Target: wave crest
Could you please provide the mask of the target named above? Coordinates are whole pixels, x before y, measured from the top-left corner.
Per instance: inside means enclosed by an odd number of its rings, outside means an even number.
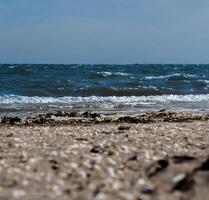
[[[102,97],[95,96],[85,97],[35,97],[37,96],[32,97],[24,96],[12,95],[8,95],[0,96],[0,104],[51,104],[55,103],[67,104],[87,102],[101,102],[124,103],[131,103],[142,102],[140,103],[147,102],[194,102],[209,101],[209,94],[205,94],[207,95],[170,95],[148,96],[130,96],[128,97],[124,96],[118,97],[116,96]]]

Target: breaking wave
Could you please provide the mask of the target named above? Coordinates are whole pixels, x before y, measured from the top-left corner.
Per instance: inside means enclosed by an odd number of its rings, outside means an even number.
[[[209,101],[209,94],[205,94],[207,95],[173,95],[151,96],[128,96],[130,97],[125,96],[117,97],[118,96],[100,97],[96,96],[84,97],[38,97],[36,96],[32,97],[24,96],[12,95],[8,95],[0,96],[0,104],[54,104],[58,103],[65,104],[80,103],[99,102],[126,103],[134,103],[138,102],[141,103],[145,103],[170,102],[196,102]]]

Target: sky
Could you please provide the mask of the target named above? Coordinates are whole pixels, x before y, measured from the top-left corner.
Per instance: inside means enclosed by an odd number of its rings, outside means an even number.
[[[118,64],[141,63],[194,63],[198,64],[203,63],[209,63],[209,0],[99,0],[0,0],[0,63],[39,63],[58,64]]]

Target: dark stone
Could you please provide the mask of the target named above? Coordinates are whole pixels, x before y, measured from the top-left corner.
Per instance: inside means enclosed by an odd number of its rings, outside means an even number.
[[[204,171],[209,171],[209,157],[201,164],[202,165],[198,167],[197,170]]]
[[[53,112],[50,112],[45,115],[47,118],[51,118],[54,114]]]
[[[86,138],[76,138],[77,141],[88,141],[88,139]]]
[[[55,160],[49,160],[49,161],[51,165],[51,169],[55,170],[59,170],[59,163]]]
[[[138,158],[137,154],[135,154],[131,156],[128,158],[128,161],[134,161],[138,159]]]
[[[90,117],[90,112],[85,112],[81,114],[81,117]]]
[[[32,120],[33,123],[42,124],[43,124],[47,122],[47,119],[45,115],[39,115],[33,119]]]
[[[169,165],[169,161],[166,159],[163,159],[159,160],[150,166],[147,170],[147,175],[150,177],[157,175],[158,173],[166,169]]]
[[[55,165],[51,165],[51,168],[54,170],[58,170],[59,168],[59,166]]]
[[[7,137],[13,137],[13,133],[10,133],[5,136]]]
[[[136,117],[124,116],[125,117],[121,117],[116,121],[118,122],[122,123],[120,122],[127,123],[138,123],[138,119]]]
[[[97,153],[101,154],[104,153],[105,150],[101,147],[99,146],[95,146],[89,151],[92,153],[96,153],[99,154]]]
[[[151,195],[156,191],[152,188],[147,186],[145,187],[146,186],[140,188],[140,193],[147,195]]]
[[[175,190],[180,191],[186,191],[190,190],[193,186],[194,183],[193,176],[189,174],[182,174],[181,176],[180,174],[178,178],[178,175],[175,179],[174,177],[174,184],[172,190],[175,191]]]
[[[195,157],[187,155],[175,155],[177,156],[173,156],[172,158],[174,162],[174,163],[178,164],[186,162],[190,162],[195,160]]]
[[[96,196],[101,192],[102,188],[106,187],[105,186],[104,184],[101,184],[97,186],[93,193],[93,196]]]
[[[94,118],[94,119],[101,116],[101,115],[97,113],[85,112],[80,116],[87,118]]]
[[[77,112],[72,112],[68,114],[68,117],[78,117],[79,116]]]
[[[92,113],[91,112],[90,117],[95,119],[96,118],[102,116],[100,114],[96,113]]]
[[[125,130],[129,130],[131,128],[128,126],[122,126],[118,127],[118,130],[121,131]]]
[[[54,115],[54,116],[59,117],[63,117],[67,115],[68,114],[64,111],[57,111]]]

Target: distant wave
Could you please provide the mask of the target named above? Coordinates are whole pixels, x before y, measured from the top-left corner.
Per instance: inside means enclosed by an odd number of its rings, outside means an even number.
[[[129,76],[130,74],[129,73],[117,72],[101,71],[103,72],[97,72],[97,74],[99,74],[105,77],[110,76]]]
[[[147,76],[144,78],[148,80],[157,79],[162,79],[175,80],[173,81],[177,80],[176,81],[180,80],[184,80],[194,78],[198,78],[198,76],[194,75],[186,74],[182,74],[177,73],[173,74],[166,75],[156,76]]]

